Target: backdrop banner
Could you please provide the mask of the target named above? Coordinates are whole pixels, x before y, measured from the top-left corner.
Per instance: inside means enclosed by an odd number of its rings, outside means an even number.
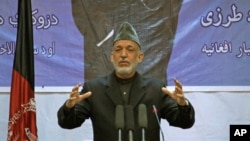
[[[250,35],[250,9],[248,0],[222,0],[218,1],[204,0],[141,0],[127,1],[105,0],[74,0],[70,1],[52,0],[32,0],[32,12],[34,35],[35,77],[35,84],[37,87],[66,86],[72,86],[80,82],[110,73],[112,70],[112,65],[109,60],[109,53],[112,48],[112,43],[116,30],[122,22],[130,22],[136,29],[141,40],[142,50],[145,54],[144,62],[139,66],[138,71],[147,76],[151,76],[166,82],[169,85],[173,85],[173,77],[179,79],[184,86],[250,86],[250,41],[248,38]],[[11,83],[11,77],[15,47],[17,24],[17,0],[2,0],[0,7],[0,87],[9,87]]]

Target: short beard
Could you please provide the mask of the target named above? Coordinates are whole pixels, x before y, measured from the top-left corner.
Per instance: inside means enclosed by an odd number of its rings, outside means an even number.
[[[134,71],[135,71],[138,64],[138,63],[137,59],[136,62],[132,63],[131,64],[129,67],[120,67],[115,63],[113,62],[114,69],[115,69],[118,74],[123,75],[128,75],[132,73]]]

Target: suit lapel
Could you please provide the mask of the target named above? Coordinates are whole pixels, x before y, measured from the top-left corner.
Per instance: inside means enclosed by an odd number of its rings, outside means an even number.
[[[107,77],[107,81],[106,88],[107,86],[106,93],[107,95],[111,100],[114,104],[115,105],[123,105],[123,103],[121,93],[120,91],[114,75],[116,74],[113,73],[111,74]]]

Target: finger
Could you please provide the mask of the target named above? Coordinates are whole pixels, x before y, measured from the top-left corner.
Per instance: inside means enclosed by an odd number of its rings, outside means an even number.
[[[183,94],[183,92],[182,88],[176,86],[175,89],[175,94]]]
[[[182,83],[181,85],[180,81],[178,81],[175,77],[174,80],[175,86],[176,86],[182,89]]]
[[[79,92],[77,91],[73,91],[70,93],[70,97],[77,97],[79,94]]]
[[[80,86],[81,86],[81,83],[79,83],[73,87],[72,92],[74,91],[78,91]]]
[[[73,87],[71,92],[70,97],[79,95],[79,88],[81,85],[81,83],[79,83]]]
[[[79,95],[80,100],[83,100],[91,96],[92,94],[92,92],[90,91],[81,95]]]
[[[162,92],[169,95],[170,94],[172,94],[171,91],[169,91],[166,87],[162,87]]]

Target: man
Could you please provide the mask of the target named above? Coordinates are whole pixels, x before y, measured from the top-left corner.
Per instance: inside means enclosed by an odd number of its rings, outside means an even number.
[[[194,123],[194,110],[191,104],[184,96],[181,83],[175,79],[174,80],[176,86],[174,92],[169,91],[161,81],[151,78],[147,78],[140,75],[136,70],[137,65],[142,62],[144,55],[141,51],[141,45],[135,30],[130,23],[125,22],[121,26],[114,40],[113,47],[110,57],[114,67],[114,72],[106,76],[87,81],[79,94],[80,83],[73,88],[69,98],[62,107],[58,110],[58,122],[61,127],[70,129],[81,126],[84,121],[89,118],[91,119],[93,126],[94,141],[113,141],[118,140],[118,133],[115,124],[115,113],[117,105],[123,105],[125,108],[127,104],[133,107],[133,111],[134,119],[138,119],[138,104],[145,104],[147,108],[148,125],[146,129],[146,140],[151,141],[160,141],[160,137],[159,135],[160,129],[157,118],[159,117],[168,121],[170,125],[185,128],[190,128]],[[142,140],[142,135],[140,127],[138,125],[138,120],[134,120],[135,126],[133,130],[133,139],[136,141]],[[122,141],[128,141],[128,131],[124,129],[122,133]],[[153,109],[153,105],[158,110]],[[157,116],[153,113],[157,111]]]

